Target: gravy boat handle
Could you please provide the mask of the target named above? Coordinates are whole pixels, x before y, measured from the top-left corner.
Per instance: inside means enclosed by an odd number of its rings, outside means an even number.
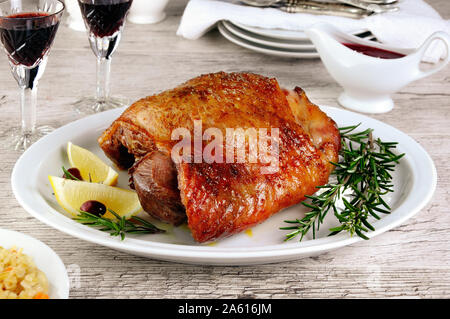
[[[418,56],[417,65],[417,74],[415,80],[423,78],[435,73],[439,71],[447,65],[450,60],[450,36],[444,32],[439,31],[432,34],[422,45],[417,51],[414,55]],[[425,53],[430,46],[432,42],[440,39],[442,43],[444,43],[446,50],[446,54],[445,58],[430,69],[426,71],[420,70],[420,64],[422,60]]]

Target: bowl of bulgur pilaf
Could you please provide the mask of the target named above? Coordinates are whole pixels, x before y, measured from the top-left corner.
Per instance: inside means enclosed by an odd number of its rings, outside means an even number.
[[[64,299],[68,298],[69,292],[69,279],[64,264],[55,252],[45,244],[36,239],[18,232],[0,229],[0,299]]]

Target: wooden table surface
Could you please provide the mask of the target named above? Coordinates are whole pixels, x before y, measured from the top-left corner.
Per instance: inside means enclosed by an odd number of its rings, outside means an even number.
[[[6,143],[0,143],[1,160],[0,175],[0,228],[17,230],[42,240],[57,252],[72,274],[80,273],[80,281],[72,280],[71,298],[203,298],[240,297],[247,298],[372,297],[450,297],[450,115],[450,67],[435,75],[413,83],[394,95],[395,107],[391,113],[372,116],[397,128],[411,136],[427,150],[435,162],[438,174],[438,186],[432,201],[422,211],[402,225],[376,238],[314,257],[286,263],[239,267],[195,266],[151,260],[122,253],[74,238],[50,227],[33,218],[18,204],[11,191],[10,176],[14,164],[20,154],[6,150]],[[168,18],[157,25],[135,25],[128,23],[118,50],[114,56],[112,70],[112,92],[135,99],[169,88],[200,74],[218,71],[250,71],[278,78],[280,82],[288,87],[298,85],[305,89],[311,99],[318,104],[337,105],[336,99],[341,89],[327,73],[320,60],[284,59],[258,54],[239,47],[227,41],[215,30],[196,41],[185,40],[175,35],[186,0],[172,0],[167,8]],[[93,92],[95,81],[95,59],[88,45],[86,33],[72,31],[63,25],[58,32],[39,91],[38,121],[58,127],[79,117],[70,106],[79,96]],[[0,131],[6,130],[19,123],[19,114],[17,85],[10,73],[5,54],[0,54]],[[428,0],[446,19],[450,19],[450,0]]]

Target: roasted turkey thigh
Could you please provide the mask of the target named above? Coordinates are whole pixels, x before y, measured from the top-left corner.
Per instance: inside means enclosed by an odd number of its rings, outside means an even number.
[[[133,157],[136,162],[130,171],[132,180],[144,209],[152,215],[171,223],[178,224],[184,217],[184,210],[194,239],[203,242],[234,234],[263,221],[282,209],[298,203],[316,191],[316,186],[325,184],[333,168],[329,161],[337,162],[340,145],[340,137],[334,121],[308,100],[304,91],[298,87],[291,91],[281,89],[276,80],[250,73],[230,73],[220,72],[200,76],[190,80],[176,88],[139,100],[128,108],[99,138],[99,143],[107,156],[121,168],[131,168]],[[279,128],[279,169],[271,174],[261,174],[261,168],[268,166],[258,157],[258,163],[181,163],[174,166],[170,161],[171,150],[178,141],[171,139],[172,130],[182,127],[193,133],[195,120],[201,121],[203,129],[218,128],[226,137],[226,128],[257,128]]]

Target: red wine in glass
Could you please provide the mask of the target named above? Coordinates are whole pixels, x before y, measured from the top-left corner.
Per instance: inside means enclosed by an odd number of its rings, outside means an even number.
[[[123,24],[127,13],[133,1],[119,1],[115,2],[107,1],[81,1],[79,3],[82,15],[90,31],[97,37],[104,38],[102,37],[111,36],[118,31]]]
[[[39,17],[45,17],[50,18],[48,13],[24,13],[6,16],[6,18],[12,20],[0,26],[0,38],[9,57],[12,63],[31,67],[41,60],[43,56],[47,53],[55,37],[59,24],[59,20],[54,23],[44,23],[42,27],[39,27],[39,23],[32,25],[24,26],[23,21]]]
[[[44,72],[49,51],[55,37],[64,8],[64,4],[59,0],[9,0],[0,2],[0,40],[9,59],[12,73],[20,88],[21,128],[11,130],[11,148],[18,150],[23,150],[27,148],[35,141],[53,129],[48,126],[36,127],[37,85]]]
[[[88,31],[90,46],[97,58],[97,77],[96,96],[83,98],[74,104],[76,110],[81,113],[94,113],[127,105],[128,100],[109,96],[109,85],[111,57],[117,47],[121,37],[121,31],[124,25],[127,14],[132,4],[132,0],[78,0],[80,8],[86,27]]]

